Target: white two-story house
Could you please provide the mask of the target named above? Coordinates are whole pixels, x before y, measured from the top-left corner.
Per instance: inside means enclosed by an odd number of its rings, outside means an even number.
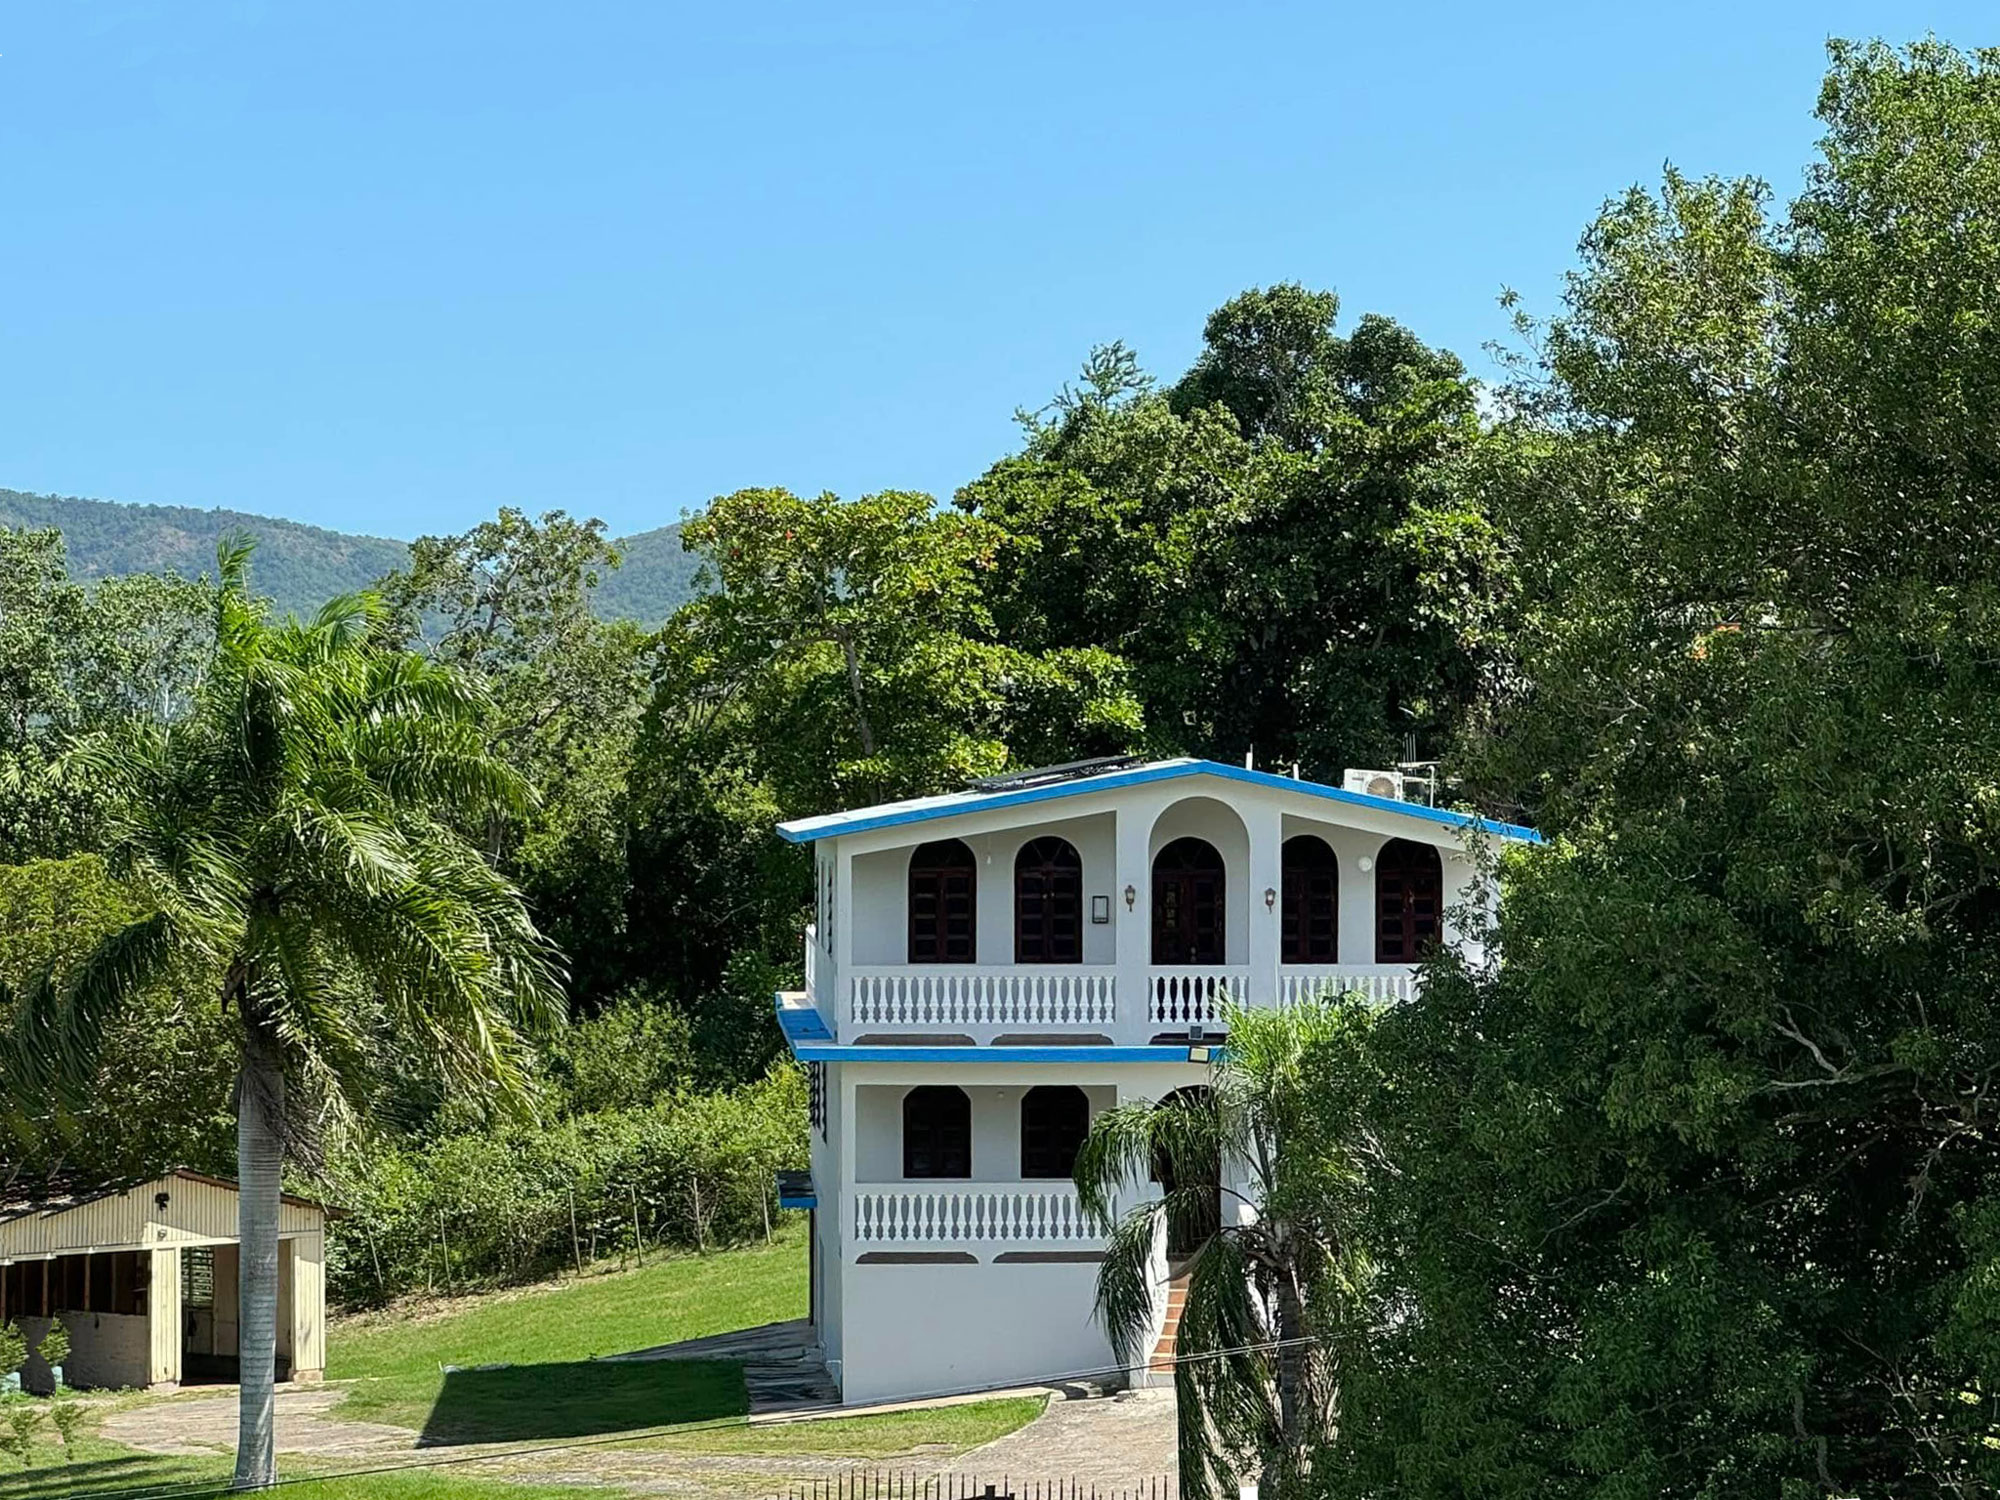
[[[1102,1243],[1080,1214],[1070,1177],[1076,1150],[1095,1113],[1124,1098],[1160,1099],[1204,1084],[1225,997],[1247,1005],[1284,1005],[1328,988],[1363,991],[1388,1003],[1408,998],[1427,947],[1461,940],[1454,918],[1474,884],[1473,841],[1535,839],[1533,832],[1443,810],[1209,761],[1114,759],[991,779],[962,792],[785,823],[781,836],[816,846],[817,914],[807,942],[805,991],[778,996],[780,1024],[810,1076],[812,1183],[794,1198],[813,1207],[811,1311],[830,1370],[849,1403],[1103,1374],[1119,1363],[1092,1311]],[[1170,1342],[1171,1258],[1190,1247],[1163,1246],[1158,1274],[1161,1341]]]

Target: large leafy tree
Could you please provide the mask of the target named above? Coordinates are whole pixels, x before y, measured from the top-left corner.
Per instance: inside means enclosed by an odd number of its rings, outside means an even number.
[[[280,1176],[286,1152],[312,1146],[317,1126],[367,1105],[376,1068],[417,1059],[442,1083],[481,1097],[523,1098],[529,1082],[525,1034],[562,1014],[556,957],[530,922],[517,891],[487,862],[473,838],[494,814],[520,815],[529,797],[521,779],[486,750],[482,695],[462,672],[377,643],[383,610],[371,594],[335,599],[308,622],[272,623],[247,592],[247,543],[222,548],[214,644],[189,712],[168,724],[137,724],[79,751],[110,796],[109,864],[142,904],[142,913],[83,956],[62,988],[46,982],[20,1006],[15,1085],[41,1090],[89,1074],[112,1021],[176,964],[209,973],[223,1013],[233,1017],[241,1253],[241,1418],[235,1484],[256,1488],[274,1481],[273,1420]]]
[[[1778,217],[1759,183],[1681,179],[1613,202],[1587,235],[1564,315],[1540,331],[1540,384],[1520,394],[1539,454],[1530,483],[1508,501],[1524,577],[1521,690],[1496,706],[1481,774],[1536,807],[1559,842],[1510,877],[1496,975],[1437,974],[1420,1004],[1384,1020],[1382,1131],[1397,1170],[1375,1184],[1383,1305],[1341,1432],[1338,1495],[1743,1496],[1983,1496],[1999,1485],[2000,1179],[1993,1082],[2000,1068],[2000,458],[2000,56],[1925,43],[1905,51],[1837,45],[1819,106],[1826,135],[1802,196]]]
[[[205,654],[213,610],[210,586],[166,575],[131,575],[86,585],[71,578],[61,533],[0,528],[0,859],[12,861],[64,856],[92,846],[100,838],[101,790],[75,772],[60,752],[70,738],[132,720],[162,721],[185,708]]]
[[[985,587],[1009,538],[979,519],[936,508],[928,496],[895,491],[851,501],[761,488],[723,497],[684,528],[684,541],[701,556],[709,590],[682,609],[660,636],[656,689],[635,754],[632,843],[634,967],[701,991],[717,989],[739,954],[756,951],[791,965],[810,880],[803,860],[769,836],[774,820],[956,787],[972,775],[1129,748],[1142,732],[1139,710],[1120,660],[1096,648],[1025,650],[1002,637],[986,604]]]
[[[485,687],[487,735],[493,751],[541,794],[526,818],[492,824],[488,849],[524,889],[540,927],[572,957],[571,1002],[587,1009],[602,1003],[626,981],[627,873],[625,799],[639,720],[649,698],[648,636],[629,620],[598,620],[591,608],[594,591],[622,560],[597,520],[580,521],[557,509],[535,519],[505,507],[495,518],[457,535],[422,537],[412,544],[408,566],[386,577],[379,586],[400,635],[430,656],[475,677]]]
[[[1317,1089],[1319,1077],[1337,1058],[1356,1056],[1366,1013],[1328,999],[1281,1011],[1234,1009],[1227,1018],[1229,1044],[1202,1090],[1115,1105],[1094,1118],[1073,1172],[1084,1210],[1106,1230],[1109,1245],[1098,1279],[1097,1312],[1124,1360],[1143,1360],[1157,1309],[1157,1257],[1161,1243],[1200,1240],[1185,1266],[1186,1285],[1176,1344],[1181,1488],[1193,1500],[1233,1493],[1244,1477],[1283,1500],[1312,1493],[1313,1459],[1335,1423],[1340,1397],[1335,1332],[1349,1320],[1368,1267],[1355,1232],[1356,1141],[1345,1117]],[[1145,1199],[1118,1217],[1117,1199],[1137,1193]]]
[[[1179,382],[1160,390],[1120,345],[1093,354],[1081,384],[1026,421],[1025,447],[959,493],[959,506],[1003,529],[1020,544],[997,554],[993,610],[1009,638],[1027,646],[1101,645],[1128,658],[1160,741],[1230,757],[1252,749],[1268,761],[1299,760],[1314,775],[1401,759],[1410,737],[1427,758],[1441,753],[1497,653],[1493,618],[1506,573],[1484,500],[1495,440],[1478,418],[1475,388],[1458,361],[1386,318],[1363,317],[1346,336],[1336,332],[1338,298],[1291,284],[1246,292],[1210,316],[1198,360]]]

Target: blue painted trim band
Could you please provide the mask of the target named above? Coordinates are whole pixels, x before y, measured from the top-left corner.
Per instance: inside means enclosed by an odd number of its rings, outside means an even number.
[[[816,1196],[797,1197],[788,1197],[781,1194],[778,1198],[778,1206],[783,1209],[800,1209],[809,1210],[818,1208],[818,1201]]]
[[[1187,1063],[1188,1046],[982,1046],[856,1046],[795,1044],[792,1051],[799,1061],[835,1063],[868,1062],[1090,1064]]]
[[[859,833],[977,812],[994,810],[1190,776],[1208,775],[1268,789],[1285,791],[1458,829],[1476,825],[1500,838],[1540,845],[1543,837],[1533,829],[1448,810],[1420,806],[1251,769],[1203,760],[1178,760],[1041,787],[998,793],[953,795],[911,805],[888,804],[881,810],[868,809],[780,823],[777,830],[787,842],[806,843],[837,835]]]
[[[779,992],[775,997],[777,1018],[781,1029],[787,1040],[795,1045],[800,1042],[832,1042],[833,1038],[818,1011],[808,1007],[795,1007],[784,1004],[783,993]]]

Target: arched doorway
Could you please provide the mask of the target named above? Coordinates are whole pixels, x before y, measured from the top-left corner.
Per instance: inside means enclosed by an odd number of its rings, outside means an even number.
[[[1314,835],[1299,835],[1285,841],[1281,852],[1281,961],[1290,964],[1330,964],[1338,961],[1338,861],[1326,841]]]
[[[976,962],[976,861],[970,847],[955,839],[923,844],[913,851],[908,878],[908,962],[931,964]]]
[[[1090,1102],[1083,1089],[1072,1085],[1043,1085],[1030,1088],[1023,1097],[1020,1112],[1020,1141],[1021,1175],[1024,1179],[1066,1179],[1072,1176],[1077,1154],[1089,1130]]]
[[[1384,845],[1376,860],[1376,963],[1411,964],[1421,962],[1441,938],[1442,904],[1442,866],[1436,847],[1395,838]]]
[[[1223,858],[1213,845],[1197,837],[1183,837],[1166,844],[1154,859],[1152,871],[1152,963],[1167,966],[1208,966],[1226,963],[1225,897],[1226,881]]]
[[[1212,1130],[1198,1129],[1186,1132],[1183,1138],[1204,1144],[1179,1152],[1181,1167],[1190,1173],[1193,1190],[1179,1212],[1168,1211],[1166,1253],[1171,1261],[1191,1255],[1221,1228],[1220,1159],[1212,1147],[1216,1137]],[[1174,1109],[1212,1111],[1215,1106],[1211,1090],[1205,1085],[1192,1085],[1165,1095],[1156,1106],[1161,1111]],[[1155,1149],[1150,1177],[1168,1193],[1178,1193],[1181,1187],[1173,1158],[1163,1149]]]
[[[1023,964],[1058,964],[1083,962],[1081,857],[1073,845],[1061,837],[1047,836],[1030,841],[1021,848],[1015,861],[1015,962]]]

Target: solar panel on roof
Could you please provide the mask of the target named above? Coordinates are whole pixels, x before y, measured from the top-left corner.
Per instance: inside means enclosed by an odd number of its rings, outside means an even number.
[[[1145,763],[1144,756],[1128,754],[1098,757],[968,780],[967,786],[971,790],[984,793],[1016,790],[1052,784],[1134,767]]]

